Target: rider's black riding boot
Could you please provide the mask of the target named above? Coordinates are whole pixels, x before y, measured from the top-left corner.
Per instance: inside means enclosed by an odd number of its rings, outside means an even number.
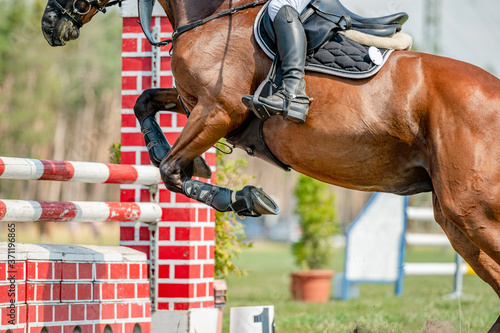
[[[282,82],[278,92],[271,96],[258,98],[267,108],[277,113],[283,113],[285,118],[290,121],[300,124],[304,123],[309,107],[309,99],[305,90],[304,71],[307,43],[303,25],[299,18],[298,12],[292,6],[284,5],[278,12],[273,23],[276,34],[278,54],[281,61],[282,77]]]

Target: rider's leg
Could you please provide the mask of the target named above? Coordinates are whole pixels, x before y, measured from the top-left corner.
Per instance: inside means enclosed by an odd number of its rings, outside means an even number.
[[[299,124],[304,123],[309,107],[309,98],[305,92],[304,70],[306,54],[306,38],[303,26],[299,18],[299,15],[296,9],[289,5],[285,5],[280,8],[275,17],[273,23],[277,38],[278,53],[281,61],[282,77],[282,82],[278,92],[271,96],[267,97],[261,97],[260,101],[264,104],[266,108],[277,113],[283,112],[286,119]],[[273,4],[274,0],[270,3],[270,7]]]
[[[272,0],[269,2],[268,11],[269,15],[273,23],[278,12],[283,6],[287,5],[292,7],[299,13],[301,13],[305,8],[311,1],[312,0]]]

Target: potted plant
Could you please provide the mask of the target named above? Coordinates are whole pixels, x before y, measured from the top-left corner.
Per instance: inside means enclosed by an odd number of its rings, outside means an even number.
[[[325,303],[330,299],[331,281],[334,273],[331,269],[333,252],[332,236],[338,233],[340,228],[337,221],[334,203],[335,197],[329,190],[328,185],[301,174],[294,192],[297,199],[296,213],[300,216],[299,224],[303,233],[298,242],[294,244],[292,250],[298,265],[302,270],[291,274],[292,281],[291,288],[293,299],[316,303]]]

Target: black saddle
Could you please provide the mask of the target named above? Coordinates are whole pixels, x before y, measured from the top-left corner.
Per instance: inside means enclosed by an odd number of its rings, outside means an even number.
[[[368,18],[360,16],[350,11],[346,8],[337,0],[315,0],[309,5],[314,8],[315,8],[318,14],[328,15],[332,16],[350,18],[353,29],[358,30],[365,33],[384,37],[391,36],[396,32],[401,31],[402,26],[408,19],[408,13],[402,12],[381,17]]]
[[[334,35],[340,31],[353,29],[363,33],[369,34],[381,37],[390,37],[401,30],[403,25],[408,19],[408,14],[403,12],[383,17],[367,18],[363,17],[351,12],[342,5],[339,0],[313,0],[300,15],[301,20],[303,23],[307,38],[307,48],[309,54],[313,53],[331,39]],[[267,40],[265,40],[274,55],[276,37],[272,22],[267,12],[267,5],[256,21],[256,28],[261,36],[265,35]]]
[[[402,29],[402,25],[408,20],[408,16],[405,12],[382,17],[370,18],[362,17],[349,11],[337,0],[313,0],[299,16],[304,26],[308,43],[307,48],[308,52],[305,70],[312,71],[354,79],[363,79],[376,74],[380,69],[394,50],[380,49],[360,44],[343,36],[337,32],[350,29],[380,37],[391,37]],[[249,155],[258,157],[289,172],[290,167],[277,159],[267,147],[263,132],[263,124],[271,115],[260,107],[255,107],[259,103],[250,103],[251,99],[258,100],[259,96],[268,96],[273,94],[277,89],[281,80],[281,73],[276,55],[276,35],[268,11],[267,3],[257,15],[254,25],[254,35],[257,42],[266,54],[274,61],[267,78],[258,88],[253,97],[249,99],[244,97],[243,101],[253,112],[242,126],[227,137],[227,141],[234,146],[245,150]],[[375,54],[380,53],[380,59],[375,62],[369,52],[371,48],[375,49]]]

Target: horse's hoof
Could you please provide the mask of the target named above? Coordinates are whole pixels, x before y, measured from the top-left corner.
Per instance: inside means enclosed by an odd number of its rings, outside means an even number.
[[[212,174],[211,169],[207,162],[200,156],[198,156],[183,170],[186,175],[190,178],[194,176],[194,177],[198,177],[206,179],[210,179]]]
[[[233,192],[232,199],[231,208],[236,214],[244,216],[257,217],[263,215],[277,215],[279,212],[279,208],[272,198],[261,189],[251,186],[246,186],[241,191]]]
[[[272,198],[268,195],[261,189],[253,187],[253,189],[251,189],[253,205],[254,211],[260,214],[268,214],[275,215],[279,214],[279,208]]]

